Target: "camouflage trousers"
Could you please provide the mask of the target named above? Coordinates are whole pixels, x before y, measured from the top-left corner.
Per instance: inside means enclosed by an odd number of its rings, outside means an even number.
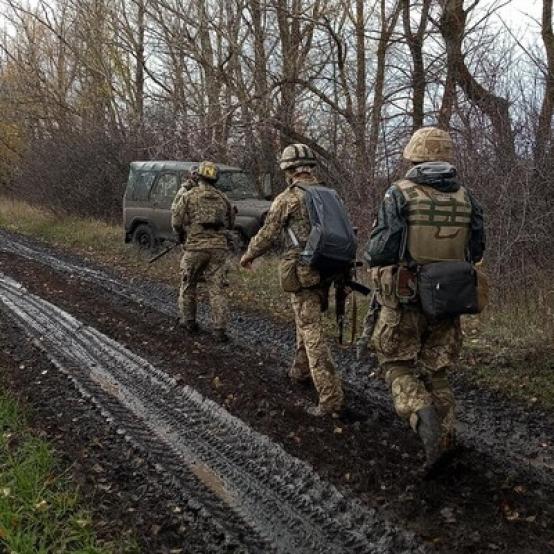
[[[453,392],[447,378],[447,370],[457,361],[462,342],[462,336],[459,318],[435,322],[431,322],[416,308],[401,306],[394,308],[382,306],[375,328],[372,339],[386,382],[390,386],[395,409],[399,416],[409,421],[413,429],[417,428],[417,413],[420,409],[430,406],[435,406],[441,420],[444,446],[448,445],[454,434],[455,416],[455,402]]]
[[[313,289],[301,289],[300,291],[292,294],[292,305],[295,317],[296,331],[296,349],[293,364],[289,372],[291,379],[297,382],[305,381],[311,378],[319,396],[319,404],[324,412],[335,412],[341,410],[343,403],[343,392],[340,378],[337,373],[329,348],[326,342],[322,321],[320,292]]]
[[[181,261],[182,277],[179,294],[178,304],[182,319],[186,322],[196,321],[197,307],[197,287],[200,280],[204,281],[207,289],[211,310],[214,329],[225,329],[230,315],[227,298],[225,291],[225,282],[227,269],[228,251],[223,249],[207,249],[203,250],[186,250]]]

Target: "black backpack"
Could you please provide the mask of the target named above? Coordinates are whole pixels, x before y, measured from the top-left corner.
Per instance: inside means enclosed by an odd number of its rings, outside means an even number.
[[[305,202],[309,216],[311,230],[304,249],[299,256],[302,261],[318,270],[324,276],[344,272],[355,262],[357,247],[357,238],[342,201],[335,190],[322,186],[314,186],[304,187],[296,185],[305,192]]]

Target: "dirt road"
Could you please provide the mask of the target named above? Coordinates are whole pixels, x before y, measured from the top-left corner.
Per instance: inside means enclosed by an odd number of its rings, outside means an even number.
[[[2,362],[10,371],[12,385],[27,395],[40,414],[63,413],[54,423],[49,418],[46,430],[71,452],[75,442],[95,451],[80,428],[85,417],[72,412],[86,410],[112,446],[94,454],[107,465],[121,470],[103,477],[137,517],[121,516],[126,526],[137,530],[145,551],[162,552],[181,547],[183,551],[320,552],[487,552],[554,552],[554,474],[553,416],[513,404],[499,396],[470,388],[460,378],[458,387],[461,447],[458,458],[444,473],[431,480],[423,480],[418,470],[422,456],[416,439],[392,414],[385,390],[347,350],[335,353],[345,379],[350,403],[368,416],[368,421],[351,425],[306,417],[303,406],[314,399],[311,389],[293,389],[284,376],[293,343],[291,330],[261,316],[236,314],[232,326],[233,343],[225,346],[214,345],[206,333],[192,340],[175,329],[174,292],[156,283],[133,284],[116,273],[2,231],[0,235],[0,303],[2,311]],[[145,495],[147,502],[134,501],[129,482],[144,478],[159,496]],[[106,499],[107,510],[98,512],[102,519],[122,512]],[[132,468],[137,459],[143,460],[138,477]],[[83,460],[81,473],[89,476],[90,468]],[[96,492],[98,483],[93,480],[86,485]],[[141,525],[150,515],[154,527]],[[125,459],[116,459],[120,451],[129,451]]]

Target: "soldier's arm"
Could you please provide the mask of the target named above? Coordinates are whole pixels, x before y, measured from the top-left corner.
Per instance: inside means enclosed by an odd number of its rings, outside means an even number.
[[[289,206],[284,196],[280,195],[273,201],[263,226],[251,240],[248,247],[247,251],[243,257],[246,261],[251,261],[268,251],[279,238],[284,227],[288,219],[288,210]]]
[[[380,208],[364,253],[364,259],[370,267],[391,265],[396,264],[400,261],[401,251],[407,227],[407,223],[404,214],[404,210],[406,203],[403,195],[393,184],[386,192]]]
[[[184,228],[190,224],[187,207],[187,196],[186,192],[175,199],[171,208],[171,224],[174,231],[180,239],[182,241],[184,237]]]
[[[470,257],[472,262],[479,262],[483,256],[486,244],[486,239],[483,210],[480,204],[474,196],[468,191],[469,196],[472,208],[471,219],[471,225],[469,245],[469,249]]]

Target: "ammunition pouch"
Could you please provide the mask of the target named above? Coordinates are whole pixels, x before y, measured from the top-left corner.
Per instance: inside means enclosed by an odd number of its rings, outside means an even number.
[[[438,262],[421,265],[418,271],[418,285],[419,295],[422,311],[429,319],[436,320],[454,318],[463,314],[475,314],[480,312],[482,308],[479,304],[477,271],[471,263],[464,261],[451,261],[447,262]]]
[[[295,251],[287,254],[281,259],[279,267],[280,284],[283,291],[292,293],[297,292],[303,288],[309,288],[318,285],[321,280],[319,272],[310,266],[301,262],[299,252]]]
[[[399,302],[403,304],[415,302],[417,298],[418,289],[417,284],[417,272],[405,266],[398,266],[395,279],[395,292]]]

